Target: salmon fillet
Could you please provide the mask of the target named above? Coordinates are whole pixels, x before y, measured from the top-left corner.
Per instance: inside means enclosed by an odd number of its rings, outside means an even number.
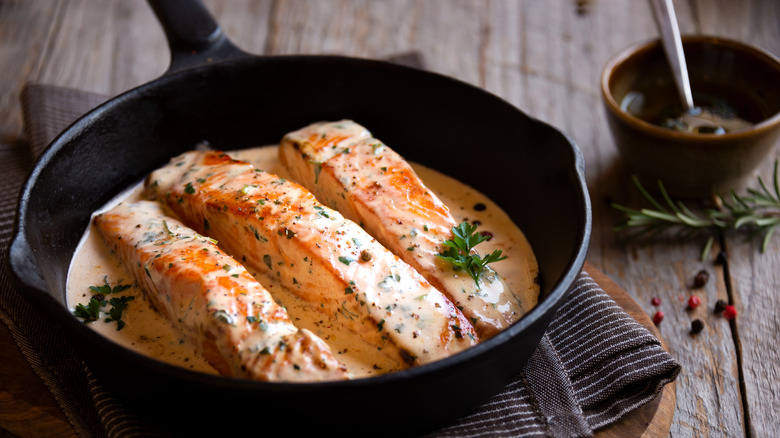
[[[251,268],[274,279],[298,297],[350,334],[406,366],[429,363],[476,345],[479,339],[472,325],[456,307],[412,268],[386,249],[356,224],[335,211],[320,204],[311,193],[298,184],[231,158],[222,152],[202,152],[192,151],[175,158],[166,166],[150,174],[146,181],[147,195],[168,205],[183,221],[197,230],[219,240],[220,245]]]
[[[158,202],[140,201],[136,203],[123,203],[95,217],[94,222],[108,245],[120,257],[125,268],[130,271],[156,309],[171,321],[221,374],[267,381],[291,381],[296,382],[348,379],[345,366],[335,359],[327,344],[308,330],[295,328],[286,312],[241,264],[223,252],[212,239],[200,235],[177,220],[166,216]]]
[[[451,299],[473,323],[481,338],[486,339],[504,329],[523,315],[522,304],[499,274],[487,265],[477,282],[463,271],[454,270],[450,263],[437,256],[445,250],[444,241],[452,238],[452,230],[457,224],[446,205],[425,186],[409,164],[400,155],[376,138],[364,127],[350,120],[315,123],[286,135],[279,146],[280,160],[295,180],[302,184],[323,203],[339,211],[347,218],[358,223],[382,244],[414,268],[435,287]]]

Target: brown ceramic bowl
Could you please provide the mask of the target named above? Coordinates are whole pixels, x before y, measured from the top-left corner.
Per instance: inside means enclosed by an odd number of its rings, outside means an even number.
[[[637,44],[622,51],[608,62],[602,74],[601,89],[609,124],[622,158],[630,171],[638,177],[647,188],[655,188],[659,179],[669,193],[677,197],[701,198],[742,188],[755,170],[777,143],[780,136],[780,60],[767,52],[736,41],[706,36],[687,36],[682,38],[695,105],[702,105],[713,96],[725,100],[740,117],[752,123],[751,127],[722,134],[694,134],[665,128],[645,120],[648,114],[659,114],[665,111],[682,112],[668,63],[659,40]],[[644,96],[644,105],[625,105],[631,92]]]

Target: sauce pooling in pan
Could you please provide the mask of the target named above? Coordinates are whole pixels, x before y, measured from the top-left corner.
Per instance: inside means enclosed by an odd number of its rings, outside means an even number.
[[[217,374],[216,370],[196,352],[151,305],[140,288],[136,287],[128,274],[92,228],[85,233],[71,264],[68,281],[68,305],[72,311],[79,305],[88,308],[92,297],[96,295],[95,288],[109,288],[117,293],[104,296],[108,301],[112,298],[133,297],[115,301],[122,308],[120,321],[104,313],[89,325],[113,341],[142,354],[176,365],[203,372]],[[508,258],[492,265],[521,299],[523,308],[526,312],[536,304],[540,288],[535,282],[538,272],[536,260],[524,235],[502,210],[486,197],[465,185],[429,168],[413,164],[415,172],[446,204],[457,221],[466,221],[479,224],[478,230],[489,232],[493,237],[478,247],[479,252],[488,253],[499,248]],[[327,342],[339,360],[345,363],[354,378],[367,377],[395,371],[396,365],[367,345],[351,342],[319,314],[310,311],[307,306],[279,285],[262,278],[262,282],[280,305],[285,306],[295,326],[309,329]],[[279,163],[276,145],[231,152],[233,158],[250,162],[257,168],[266,170],[285,178],[290,176]],[[108,209],[120,202],[142,199],[141,187],[137,186],[120,195],[104,208]],[[113,307],[107,303],[102,310],[107,313]]]

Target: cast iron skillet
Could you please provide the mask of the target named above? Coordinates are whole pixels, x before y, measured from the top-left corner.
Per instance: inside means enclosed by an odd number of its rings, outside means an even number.
[[[190,1],[150,0],[166,31],[172,55],[171,67],[162,77],[108,101],[73,124],[48,147],[36,164],[22,190],[8,261],[22,293],[60,326],[104,384],[151,421],[158,422],[171,433],[233,432],[242,429],[265,433],[277,427],[298,432],[331,430],[342,435],[392,435],[421,433],[445,425],[466,414],[504,388],[530,356],[583,265],[589,240],[591,215],[581,152],[567,136],[485,91],[444,76],[383,62],[334,56],[297,56],[257,57],[244,53],[229,42],[202,4]],[[111,343],[72,316],[65,304],[66,275],[71,257],[93,211],[152,170],[204,140],[216,148],[228,150],[278,142],[283,134],[315,121],[352,118],[406,157],[466,182],[498,202],[526,234],[540,264],[541,303],[500,335],[446,360],[389,375],[353,381],[304,384],[267,383],[200,374],[154,361]]]

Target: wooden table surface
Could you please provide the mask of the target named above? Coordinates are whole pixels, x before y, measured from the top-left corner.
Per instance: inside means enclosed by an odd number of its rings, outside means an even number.
[[[646,245],[625,245],[612,229],[621,215],[609,203],[638,206],[643,204],[620,160],[600,105],[599,74],[609,57],[630,44],[658,36],[652,14],[646,1],[604,0],[458,0],[382,1],[318,0],[204,1],[234,43],[254,54],[331,53],[378,59],[417,50],[428,68],[494,92],[536,118],[547,121],[572,137],[584,153],[589,188],[593,204],[594,227],[588,262],[622,287],[649,314],[661,309],[666,315],[659,328],[671,353],[684,367],[677,381],[677,402],[670,437],[780,436],[780,389],[780,355],[776,346],[780,324],[780,239],[776,236],[762,255],[756,242],[745,242],[741,234],[727,234],[706,261],[699,258],[704,240],[671,241]],[[19,92],[24,84],[31,81],[114,95],[157,77],[165,71],[169,58],[164,35],[145,1],[0,0],[0,143],[4,148],[23,140]],[[675,5],[682,34],[701,33],[732,38],[756,45],[780,57],[780,4],[775,0],[676,0]],[[49,394],[33,390],[38,383],[19,354],[6,328],[0,323],[0,362],[4,363],[0,388],[0,436],[40,436],[72,433],[64,417],[45,400]],[[733,302],[740,315],[730,322],[711,311],[718,298]],[[24,416],[48,418],[39,428],[19,428]],[[693,277],[702,269],[711,275],[704,288],[692,289]],[[691,320],[698,318],[706,324],[699,336],[689,335]],[[695,311],[687,311],[685,301],[693,293],[703,302]],[[773,159],[779,157],[778,148],[759,171],[767,179]],[[714,255],[723,250],[728,254],[728,265],[714,264]],[[663,301],[658,308],[650,304],[656,295]]]

